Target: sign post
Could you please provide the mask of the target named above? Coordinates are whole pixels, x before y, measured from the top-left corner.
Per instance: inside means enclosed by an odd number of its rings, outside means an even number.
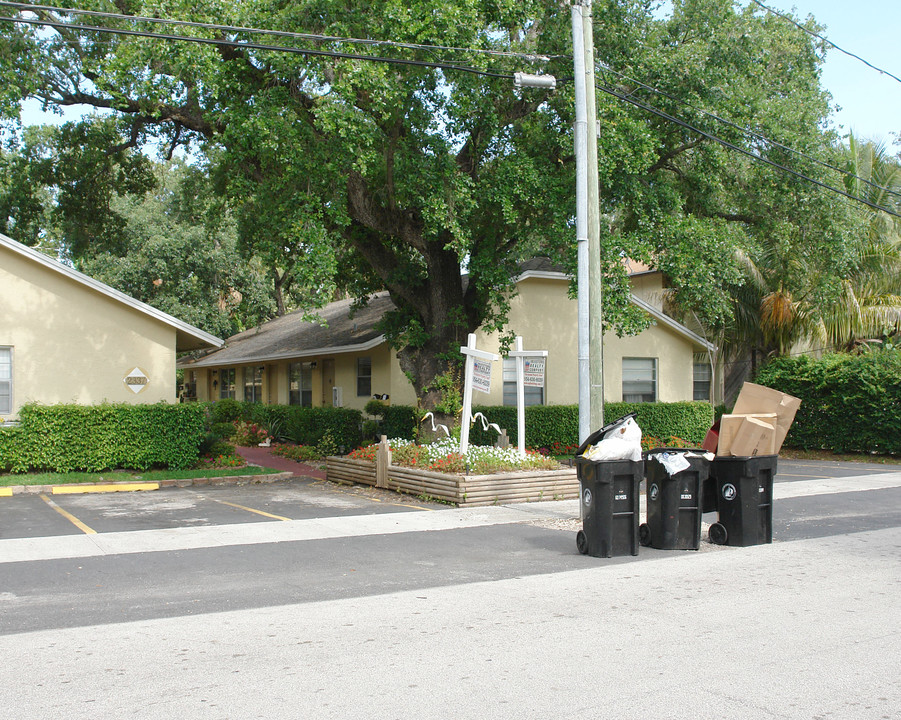
[[[544,387],[545,373],[545,360],[548,351],[523,351],[522,346],[522,336],[515,336],[515,349],[508,354],[516,359],[517,387],[518,450],[521,456],[525,457],[525,411],[524,390],[525,386],[536,387]]]
[[[476,349],[476,335],[471,332],[468,336],[468,345],[460,348],[465,357],[465,370],[463,404],[461,423],[460,452],[464,454],[467,452],[469,443],[469,434],[472,415],[472,394],[473,388],[486,393],[490,393],[491,369],[491,363],[499,359],[498,355]]]

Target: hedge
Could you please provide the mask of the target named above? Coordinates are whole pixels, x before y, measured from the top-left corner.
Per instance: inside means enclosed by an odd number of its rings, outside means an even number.
[[[418,425],[418,414],[415,407],[402,405],[386,406],[379,424],[379,432],[390,438],[400,438],[413,439]]]
[[[0,429],[0,468],[16,472],[35,470],[62,472],[78,471],[95,472],[118,468],[143,470],[156,466],[180,469],[193,466],[198,461],[200,444],[205,434],[206,406],[194,403],[176,405],[161,403],[152,405],[106,404],[92,406],[27,404],[19,412],[20,426]]]
[[[643,436],[652,436],[666,440],[673,435],[692,443],[701,444],[713,421],[713,410],[709,403],[701,402],[657,403],[633,403],[611,402],[605,404],[604,416],[607,423],[634,412]],[[525,413],[526,435],[526,447],[550,447],[556,443],[566,446],[578,445],[579,426],[577,405],[537,405],[527,407]],[[505,428],[512,444],[518,443],[517,412],[515,407],[479,406],[473,408],[473,413],[482,412],[489,421]],[[494,430],[484,431],[478,420],[472,427],[470,438],[474,444],[493,444],[497,434]]]
[[[754,382],[774,388],[799,398],[802,402],[785,442],[786,446],[807,449],[827,449],[836,452],[855,452],[893,454],[901,453],[901,350],[887,349],[858,355],[830,354],[817,359],[806,356],[775,359],[762,368]]]
[[[327,435],[331,436],[334,446],[348,450],[358,447],[362,440],[362,413],[355,409],[328,407],[304,407],[293,405],[266,405],[257,403],[237,402],[233,400],[220,400],[213,403],[210,412],[211,418],[217,421],[227,417],[256,423],[265,427],[275,436],[289,439],[301,445],[319,446]],[[226,404],[221,408],[220,403]]]
[[[210,414],[214,420],[232,416],[267,427],[273,435],[286,437],[300,444],[317,446],[327,430],[337,444],[347,449],[357,447],[362,441],[362,415],[359,411],[342,408],[306,408],[297,406],[267,405],[221,400],[213,403]],[[713,410],[707,402],[656,403],[616,403],[605,404],[605,417],[608,422],[633,412],[644,435],[667,439],[673,435],[693,443],[700,444],[713,421]],[[555,444],[578,445],[578,407],[574,405],[537,405],[526,408],[527,447],[549,447]],[[394,438],[414,439],[418,428],[416,407],[402,405],[386,405],[380,414],[379,433]],[[517,443],[517,416],[515,407],[501,406],[474,406],[473,412],[482,412],[489,421],[506,429],[512,443]],[[493,445],[498,435],[494,430],[484,431],[478,420],[472,427],[470,441],[474,444]]]

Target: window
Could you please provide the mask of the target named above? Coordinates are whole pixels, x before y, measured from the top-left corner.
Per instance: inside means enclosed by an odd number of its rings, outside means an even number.
[[[503,405],[516,407],[517,402],[517,393],[516,358],[504,358],[503,363]],[[544,387],[524,386],[524,406],[540,405],[544,404]]]
[[[623,402],[655,402],[657,398],[657,371],[655,358],[623,358],[622,365],[622,386]]]
[[[219,399],[235,399],[236,395],[236,371],[233,367],[228,369],[221,369],[218,371],[219,379]]]
[[[711,398],[711,389],[712,373],[710,364],[706,354],[695,355],[693,370],[693,400],[698,401],[709,401]]]
[[[263,368],[258,366],[244,368],[244,402],[259,403],[262,401],[262,376]]]
[[[301,363],[291,363],[288,368],[289,382],[289,404],[310,407],[312,406],[312,362],[303,362]]]
[[[12,411],[12,347],[0,347],[0,415],[9,415]]]
[[[357,397],[367,396],[371,396],[371,382],[372,368],[371,357],[361,357],[357,359]]]

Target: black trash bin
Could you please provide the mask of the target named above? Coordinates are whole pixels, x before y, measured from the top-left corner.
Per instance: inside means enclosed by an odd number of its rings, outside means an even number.
[[[743,547],[772,542],[772,502],[773,480],[776,473],[778,456],[774,455],[743,457],[717,456],[711,464],[710,473],[716,493],[718,522],[711,525],[708,534],[710,541],[717,544]]]
[[[703,510],[703,489],[709,475],[709,462],[703,449],[691,448],[656,448],[647,452],[645,463],[646,495],[647,499],[647,522],[639,526],[640,544],[664,550],[677,549],[698,550],[700,545],[701,517]],[[660,458],[667,453],[681,455],[689,463],[688,467],[670,475]]]
[[[580,488],[580,503],[583,529],[577,533],[577,547],[580,553],[598,557],[608,557],[638,554],[639,488],[643,473],[643,461],[611,460],[592,461],[582,456],[586,449],[600,440],[612,428],[635,414],[631,414],[605,426],[587,438],[578,451],[575,459]]]

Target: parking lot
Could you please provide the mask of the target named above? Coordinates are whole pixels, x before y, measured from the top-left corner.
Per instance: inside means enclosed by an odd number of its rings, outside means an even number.
[[[0,499],[0,539],[72,535],[263,522],[276,522],[326,517],[403,512],[441,507],[412,497],[360,486],[344,486],[320,480],[296,478],[291,480],[267,484],[204,486],[132,492],[69,494],[20,494]]]
[[[308,478],[295,478],[287,481],[268,484],[203,486],[135,492],[68,494],[20,494],[0,499],[0,539],[27,538],[252,523],[278,522],[319,518],[443,509],[447,506],[370,487],[342,485]],[[775,483],[792,483],[828,478],[837,478],[894,473],[899,466],[879,464],[794,460],[780,460]]]

